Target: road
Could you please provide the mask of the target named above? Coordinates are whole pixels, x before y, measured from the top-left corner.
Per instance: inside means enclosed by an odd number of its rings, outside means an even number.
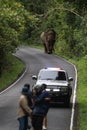
[[[1,93],[0,94],[0,130],[18,130],[17,112],[18,108],[18,101],[20,96],[21,90],[24,84],[26,83],[30,83],[31,87],[31,88],[35,81],[32,80],[32,75],[34,74],[38,74],[38,72],[41,68],[46,67],[50,67],[48,66],[55,67],[60,67],[60,66],[66,70],[68,73],[70,77],[71,75],[74,79],[74,81],[72,83],[73,90],[74,90],[75,80],[75,71],[73,66],[69,63],[59,57],[55,55],[52,55],[46,54],[42,51],[37,49],[26,47],[20,47],[18,51],[16,52],[16,56],[20,58],[26,65],[26,69],[24,73],[20,79],[15,83],[11,86],[5,91]],[[60,106],[58,106],[54,108],[50,108],[49,112],[48,113],[48,130],[70,130],[71,117],[72,107],[71,105],[71,108],[65,108],[59,105]],[[72,101],[72,99],[74,98],[71,98],[71,103]],[[71,96],[73,97],[73,95]]]

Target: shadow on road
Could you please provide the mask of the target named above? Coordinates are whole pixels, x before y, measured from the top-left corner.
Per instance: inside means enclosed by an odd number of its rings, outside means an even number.
[[[58,103],[56,104],[50,104],[50,107],[53,108],[67,108],[71,109],[72,108],[72,104],[71,102],[69,106],[65,106],[65,104],[63,103]]]

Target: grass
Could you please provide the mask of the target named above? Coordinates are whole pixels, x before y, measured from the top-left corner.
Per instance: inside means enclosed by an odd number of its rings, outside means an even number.
[[[86,59],[82,59],[77,63],[78,69],[78,94],[77,92],[78,97],[79,109],[79,114],[80,128],[79,130],[87,130],[87,63],[86,65],[87,60]]]
[[[3,71],[2,75],[0,79],[0,91],[4,90],[6,88],[10,85],[16,80],[17,80],[17,79],[21,74],[23,71],[25,67],[25,66],[22,61],[21,61],[12,55],[10,55],[11,67],[10,65],[9,69]]]
[[[76,63],[78,74],[78,79],[77,94],[77,98],[79,110],[78,109],[78,113],[79,111],[78,116],[79,114],[78,119],[78,126],[76,127],[79,127],[79,130],[87,130],[87,57],[83,58],[78,61],[75,61],[77,60],[72,61],[75,65]]]

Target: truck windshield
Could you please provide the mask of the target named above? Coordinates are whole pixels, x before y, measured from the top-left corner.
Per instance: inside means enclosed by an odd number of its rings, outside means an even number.
[[[38,79],[41,80],[66,80],[66,77],[65,72],[60,71],[62,72],[58,71],[60,72],[56,71],[41,71],[38,76]]]

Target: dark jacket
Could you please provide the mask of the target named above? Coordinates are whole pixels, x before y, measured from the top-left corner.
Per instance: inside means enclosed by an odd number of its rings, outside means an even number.
[[[50,105],[49,103],[50,97],[48,92],[44,90],[41,94],[34,99],[35,104],[34,105],[33,113],[37,115],[46,115],[49,109]]]

